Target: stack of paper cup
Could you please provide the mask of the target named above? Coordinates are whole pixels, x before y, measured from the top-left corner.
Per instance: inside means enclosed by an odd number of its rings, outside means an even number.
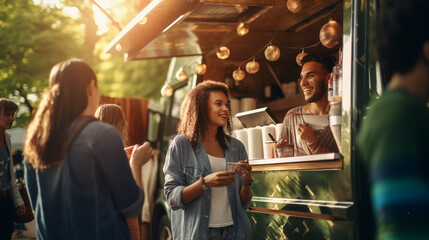
[[[231,114],[233,118],[240,110],[240,100],[235,98],[231,98],[230,101]]]
[[[254,98],[242,98],[240,101],[240,112],[248,111],[251,110],[256,109],[256,99]]]
[[[253,128],[249,128],[247,134],[248,132],[248,146],[249,160],[262,159],[264,158],[263,150],[262,135],[262,131],[260,127],[257,127]]]
[[[242,129],[240,130],[233,131],[237,134],[236,135],[237,139],[241,141],[245,147],[246,149],[246,151],[249,155],[248,146],[248,134],[247,129]]]
[[[283,123],[279,123],[275,125],[275,135],[276,141],[279,141],[281,138],[281,132],[283,127]]]
[[[341,117],[342,102],[331,102],[330,105],[329,115],[330,127],[335,140],[340,151],[341,153],[341,131],[342,115]]]
[[[231,136],[233,138],[237,138],[236,130],[233,130]]]
[[[269,136],[270,133],[274,138],[275,134],[275,127],[270,125],[271,126],[266,126],[262,127],[262,133],[263,151],[264,159],[274,158],[273,150],[273,146],[272,141],[273,141]],[[268,145],[267,142],[270,142]]]
[[[234,130],[238,130],[244,128],[244,127],[240,120],[236,117],[232,117],[232,129]]]

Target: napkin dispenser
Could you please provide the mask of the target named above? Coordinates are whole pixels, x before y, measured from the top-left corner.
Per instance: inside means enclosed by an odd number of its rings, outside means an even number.
[[[244,127],[249,128],[258,126],[262,126],[279,123],[278,122],[278,121],[274,115],[268,108],[269,107],[262,107],[264,108],[260,108],[238,113],[234,116],[236,117],[240,120]]]

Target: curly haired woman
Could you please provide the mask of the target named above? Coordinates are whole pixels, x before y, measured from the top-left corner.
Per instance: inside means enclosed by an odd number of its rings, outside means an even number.
[[[171,208],[173,239],[251,239],[250,224],[246,214],[246,210],[252,196],[251,186],[253,182],[251,166],[248,164],[247,155],[244,145],[239,141],[229,136],[231,131],[229,91],[226,85],[222,83],[209,80],[199,84],[190,92],[182,105],[180,122],[178,128],[178,134],[169,147],[164,167],[165,179],[164,192],[168,203]],[[227,163],[233,163],[238,174],[233,171],[227,171]]]

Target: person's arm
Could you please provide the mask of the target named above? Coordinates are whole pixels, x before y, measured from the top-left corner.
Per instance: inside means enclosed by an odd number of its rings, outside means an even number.
[[[327,152],[325,147],[320,140],[316,136],[316,139],[311,142],[307,142],[307,144],[309,147],[313,155],[314,154],[320,154],[325,153]]]
[[[96,161],[96,167],[101,169],[102,178],[109,188],[119,212],[126,217],[136,217],[143,204],[144,196],[143,190],[138,186],[135,180],[129,164],[128,159],[124,150],[122,140],[120,134],[113,128],[106,128],[101,131],[93,141],[91,145],[91,150]],[[134,170],[141,167],[142,162],[136,160]]]
[[[182,164],[182,159],[188,157],[184,152],[188,151],[187,146],[183,146],[187,140],[186,137],[179,135],[172,142],[168,150],[163,170],[165,175],[164,193],[167,201],[172,210],[183,209],[187,203],[191,202],[203,193],[201,175],[193,182],[189,184],[186,178]],[[226,186],[234,180],[234,172],[217,172],[203,177],[207,187],[215,187]]]
[[[321,141],[317,137],[314,132],[313,128],[311,128],[308,124],[304,123],[302,123],[297,126],[298,134],[300,134],[300,138],[307,143],[307,145],[310,149],[312,154],[320,154],[325,153],[327,152],[325,147]]]
[[[145,142],[140,146],[135,147],[130,155],[130,165],[133,176],[136,182],[139,186],[139,187],[143,189],[142,179],[141,174],[141,170],[142,166],[148,162],[151,159],[153,150],[149,142]]]
[[[253,183],[252,168],[249,164],[247,159],[243,161],[239,161],[239,162],[235,164],[236,171],[240,173],[242,176],[243,182],[242,180],[242,185],[240,191],[240,197],[242,205],[244,205],[248,202],[249,202],[252,197],[252,191],[251,187]]]
[[[183,204],[186,204],[190,202],[202,194],[204,190],[203,189],[203,182],[206,187],[220,187],[227,186],[233,182],[234,180],[235,172],[230,172],[226,171],[224,172],[216,172],[208,175],[204,177],[201,177],[199,181],[197,181],[190,185],[185,187],[182,192],[182,200]]]
[[[9,169],[8,169],[10,177],[11,183],[11,193],[15,208],[16,208],[17,212],[17,213],[21,213],[23,210],[25,213],[25,206],[23,200],[19,191],[18,185],[16,183],[16,176],[14,164],[13,159],[11,152],[11,146],[10,135],[5,134],[5,142],[7,149],[9,153],[9,160],[8,158],[9,164]],[[24,208],[20,207],[23,206]]]

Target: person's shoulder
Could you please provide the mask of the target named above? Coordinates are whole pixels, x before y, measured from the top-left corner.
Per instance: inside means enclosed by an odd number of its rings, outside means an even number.
[[[288,111],[285,116],[285,119],[291,118],[299,115],[302,115],[302,110],[303,106],[300,106],[293,108]]]
[[[246,152],[246,149],[243,143],[239,140],[231,136],[229,139],[228,147],[231,151],[240,150]]]
[[[230,137],[230,140],[231,146],[235,147],[240,146],[242,145],[244,148],[244,144],[239,140],[233,137]]]
[[[85,132],[94,132],[107,131],[111,131],[116,129],[115,127],[110,124],[99,121],[93,121],[89,123],[84,127]]]
[[[176,136],[175,137],[173,140],[173,142],[182,143],[186,142],[187,140],[188,142],[188,139],[185,134],[180,134]]]
[[[174,139],[172,140],[171,145],[172,147],[176,146],[180,146],[182,147],[190,145],[190,142],[185,134],[178,134],[180,135],[176,135]]]
[[[381,95],[380,97],[372,99],[368,107],[360,132],[361,138],[365,138],[367,140],[373,136],[377,136],[384,135],[402,130],[405,130],[404,126],[412,127],[412,119],[419,113],[416,110],[416,99],[412,96],[402,90],[388,90]]]
[[[121,138],[120,134],[116,128],[113,125],[106,123],[98,121],[92,121],[86,125],[79,135],[81,137],[87,139],[94,139],[94,140],[102,138],[106,138],[117,137]]]
[[[301,106],[300,106],[290,109],[287,113],[287,114],[292,113],[290,114],[295,113],[302,113],[302,108],[305,106],[303,105]]]
[[[367,116],[369,118],[373,121],[380,121],[385,124],[389,123],[393,123],[396,121],[404,121],[413,115],[417,113],[416,111],[419,107],[418,100],[413,96],[406,92],[402,90],[389,90],[384,93],[377,99],[373,99],[370,104]]]

